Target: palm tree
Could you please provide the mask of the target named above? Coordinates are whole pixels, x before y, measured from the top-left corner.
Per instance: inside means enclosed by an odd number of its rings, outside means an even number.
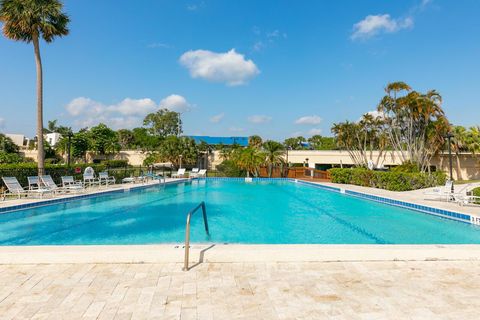
[[[28,43],[33,42],[37,74],[37,125],[38,175],[44,175],[44,163],[43,122],[43,76],[42,63],[40,53],[40,38],[42,38],[48,43],[52,42],[56,36],[62,36],[67,35],[69,31],[67,27],[70,18],[62,12],[63,4],[57,0],[0,0],[0,20],[3,24],[3,32],[6,37],[15,41],[22,41]]]
[[[269,140],[265,142],[264,141],[263,147],[265,158],[265,162],[268,167],[268,174],[271,179],[273,168],[273,166],[277,165],[282,164],[284,163],[284,159],[283,157],[285,153],[285,151],[284,146],[280,143],[275,141]]]
[[[263,163],[264,159],[263,155],[261,153],[258,149],[251,147],[247,147],[240,150],[235,157],[235,161],[238,167],[246,171],[247,173],[247,177],[250,177],[251,172],[255,177],[258,176],[258,170],[259,166]]]
[[[262,145],[262,141],[263,142],[261,137],[257,135],[253,135],[248,138],[248,145],[254,148],[255,148],[259,149]]]

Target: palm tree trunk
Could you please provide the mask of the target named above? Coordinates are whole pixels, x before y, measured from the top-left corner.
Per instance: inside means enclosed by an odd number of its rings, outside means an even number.
[[[43,75],[41,58],[40,54],[39,39],[37,34],[33,38],[34,51],[35,55],[36,66],[37,76],[37,115],[37,152],[38,174],[39,176],[44,174],[44,149],[43,126]]]

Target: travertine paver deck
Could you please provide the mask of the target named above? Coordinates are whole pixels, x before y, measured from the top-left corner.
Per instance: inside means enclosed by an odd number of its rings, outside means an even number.
[[[70,264],[38,265],[0,265],[0,319],[158,319],[430,319],[477,319],[480,306],[480,261],[426,261],[420,262],[386,261],[373,262],[207,263],[202,264],[188,272],[180,272],[180,264]]]

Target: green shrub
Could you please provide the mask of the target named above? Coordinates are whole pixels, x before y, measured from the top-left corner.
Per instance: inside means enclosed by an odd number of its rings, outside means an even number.
[[[9,153],[2,151],[0,151],[0,164],[5,164],[20,163],[24,160],[23,159],[19,154],[15,153]]]
[[[222,163],[216,166],[217,174],[218,176],[233,177],[242,177],[246,176],[246,175],[245,171],[240,168],[236,165],[234,161],[230,160],[224,160]]]
[[[104,165],[108,168],[123,168],[128,167],[128,160],[102,160],[100,163]]]
[[[391,171],[395,172],[414,173],[419,173],[420,171],[417,164],[414,163],[410,161],[405,161],[405,162],[398,166],[393,167],[391,170]]]
[[[430,174],[419,172],[377,171],[370,170],[363,168],[350,168],[346,169],[338,168],[328,169],[333,183],[349,184],[385,189],[393,191],[405,191],[431,187],[445,184],[446,178],[445,174],[442,172],[435,172]]]
[[[472,190],[472,195],[475,196],[480,197],[480,187],[478,187]],[[479,204],[480,204],[480,201],[477,200],[476,203]]]

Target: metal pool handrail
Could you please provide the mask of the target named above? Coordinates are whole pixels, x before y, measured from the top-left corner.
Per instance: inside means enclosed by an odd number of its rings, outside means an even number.
[[[190,223],[192,215],[201,208],[202,210],[206,234],[209,235],[208,221],[207,218],[205,202],[203,200],[198,206],[193,209],[188,213],[186,223],[185,244],[185,251],[184,264],[183,271],[188,271],[189,269],[189,257],[190,237]]]

